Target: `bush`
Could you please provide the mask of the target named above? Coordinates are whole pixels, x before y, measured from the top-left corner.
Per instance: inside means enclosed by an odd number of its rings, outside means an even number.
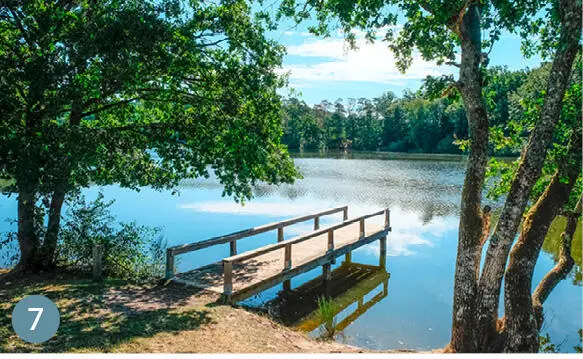
[[[103,250],[103,268],[105,276],[141,281],[148,281],[163,275],[165,263],[165,251],[166,243],[159,234],[159,229],[145,226],[140,226],[133,222],[128,223],[116,222],[114,217],[110,213],[110,208],[114,201],[105,202],[102,192],[95,201],[86,204],[84,196],[78,196],[68,209],[59,235],[58,256],[58,261],[61,265],[88,267],[92,265],[93,245],[100,244]]]
[[[456,154],[461,153],[459,146],[454,143],[455,139],[452,135],[449,135],[439,141],[436,147],[436,148],[435,152],[439,153],[443,153]]]
[[[407,141],[405,140],[399,140],[401,141],[390,142],[387,146],[387,151],[392,152],[407,152]]]

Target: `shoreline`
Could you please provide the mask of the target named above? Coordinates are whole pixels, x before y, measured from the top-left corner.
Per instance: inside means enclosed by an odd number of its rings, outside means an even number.
[[[180,285],[161,281],[155,284],[139,285],[120,280],[110,279],[97,283],[82,275],[61,272],[53,274],[34,275],[28,280],[15,276],[4,268],[0,273],[0,312],[6,313],[0,319],[0,352],[73,352],[96,353],[110,352],[129,353],[226,353],[230,352],[247,353],[350,353],[377,352],[332,341],[323,341],[312,339],[305,333],[283,326],[265,315],[239,307],[217,304],[218,296]],[[29,344],[18,338],[12,330],[10,322],[10,309],[23,297],[32,294],[44,294],[56,303],[61,313],[61,325],[55,337],[43,344]],[[399,350],[382,352],[409,352]]]

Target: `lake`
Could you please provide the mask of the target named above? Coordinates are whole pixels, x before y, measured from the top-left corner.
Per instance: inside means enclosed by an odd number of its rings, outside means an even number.
[[[391,231],[388,238],[387,270],[391,278],[379,281],[378,287],[364,294],[363,303],[376,298],[371,306],[353,316],[357,302],[346,308],[339,315],[339,321],[350,316],[350,320],[336,340],[370,349],[405,349],[426,350],[443,347],[449,342],[450,334],[454,270],[457,242],[458,212],[465,167],[462,157],[436,158],[428,160],[377,156],[370,154],[365,156],[336,156],[330,159],[304,155],[294,160],[305,177],[292,185],[274,186],[260,185],[255,188],[255,198],[242,206],[221,195],[222,189],[216,179],[186,181],[179,187],[180,195],[172,195],[170,191],[158,192],[146,188],[137,192],[113,186],[88,188],[84,192],[90,200],[101,190],[107,199],[116,199],[112,210],[119,220],[159,227],[170,245],[192,242],[262,224],[342,205],[349,205],[349,218],[387,207],[391,209]],[[555,344],[561,344],[561,351],[571,351],[578,342],[577,330],[582,328],[581,237],[580,232],[573,246],[578,269],[568,278],[559,284],[545,304],[545,321],[542,333],[548,333]],[[228,244],[217,248],[211,248],[177,257],[178,271],[213,262],[228,254]],[[534,274],[534,286],[555,263],[560,228],[556,228],[545,244]],[[364,264],[378,264],[378,242],[360,248],[353,253],[352,261]],[[239,252],[276,242],[276,233],[267,233],[239,241]],[[16,211],[15,198],[1,197],[0,202],[0,218],[14,218]],[[275,297],[281,285],[245,301],[246,305],[261,306]],[[293,226],[285,232],[288,237],[308,232],[313,224],[305,223]],[[293,288],[321,274],[319,269],[292,279]],[[321,227],[339,221],[341,215],[322,218]],[[14,230],[14,224],[1,221],[0,231]],[[312,328],[310,336],[319,334]]]

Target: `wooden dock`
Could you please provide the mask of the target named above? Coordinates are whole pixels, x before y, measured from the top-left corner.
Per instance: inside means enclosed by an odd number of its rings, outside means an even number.
[[[390,230],[390,213],[388,209],[348,220],[348,207],[344,206],[261,226],[198,242],[168,248],[166,277],[170,280],[221,294],[227,302],[237,302],[283,282],[284,290],[290,290],[290,278],[322,265],[323,271],[323,282],[331,280],[331,264],[335,262],[336,258],[344,255],[349,263],[351,259],[351,252],[355,249],[377,240],[380,241],[381,252],[378,265],[385,267],[386,259],[386,245],[387,235]],[[174,268],[174,256],[209,247],[229,243],[231,256],[212,264],[177,274]],[[238,254],[237,247],[238,240],[269,231],[277,231],[277,243],[276,243]],[[298,237],[284,240],[284,228],[294,224],[313,220],[315,231]],[[343,222],[324,228],[320,228],[320,217],[340,212],[343,212]],[[368,218],[384,215],[384,226],[365,222]]]

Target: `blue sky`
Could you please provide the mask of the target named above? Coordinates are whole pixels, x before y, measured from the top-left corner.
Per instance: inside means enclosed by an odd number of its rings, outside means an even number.
[[[423,61],[419,56],[415,56],[412,65],[405,74],[401,74],[396,68],[393,55],[384,42],[377,41],[373,44],[368,43],[357,33],[358,51],[348,49],[340,32],[326,39],[316,37],[308,33],[304,24],[293,28],[291,21],[280,23],[280,30],[272,32],[268,35],[287,47],[287,54],[284,59],[283,72],[289,72],[290,86],[300,93],[300,97],[309,104],[319,103],[323,100],[334,101],[339,98],[374,98],[389,90],[400,97],[405,89],[416,90],[420,87],[422,79],[429,75],[453,74],[457,77],[458,69],[450,66],[439,66],[434,62]],[[536,57],[528,59],[523,56],[520,50],[521,41],[519,37],[506,32],[495,45],[490,54],[490,66],[505,65],[512,70],[538,66],[540,58]],[[287,95],[287,91],[282,94]]]

